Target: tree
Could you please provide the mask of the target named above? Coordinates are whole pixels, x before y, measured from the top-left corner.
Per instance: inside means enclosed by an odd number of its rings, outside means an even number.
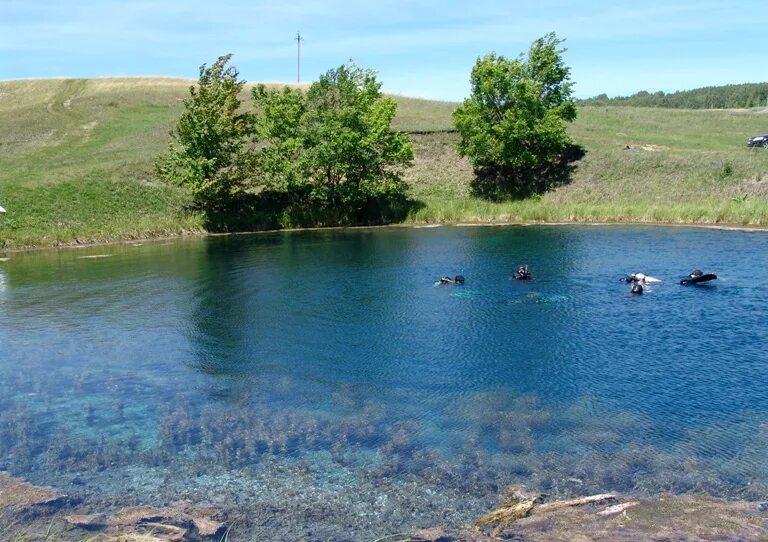
[[[281,89],[268,88],[263,85],[259,85],[252,90],[252,97],[256,108],[254,133],[257,143],[257,163],[268,190],[281,195],[290,204],[295,204],[301,201],[306,194],[304,174],[299,161],[303,157],[304,143],[304,118],[307,107],[306,98],[302,90],[285,87]]]
[[[362,69],[350,63],[329,71],[310,87],[306,95],[296,90],[274,90],[261,86],[254,89],[253,96],[257,111],[256,134],[264,145],[257,160],[264,175],[267,186],[276,190],[289,191],[293,202],[300,198],[303,203],[322,210],[327,220],[337,222],[359,222],[378,218],[384,208],[405,196],[406,187],[401,175],[402,168],[410,164],[413,158],[412,144],[407,134],[390,130],[397,104],[390,98],[382,97],[374,72]]]
[[[252,129],[252,114],[239,111],[241,102],[238,96],[244,85],[236,68],[227,65],[232,55],[223,55],[211,66],[201,65],[198,85],[189,87],[190,96],[184,100],[184,110],[176,126],[170,133],[171,139],[168,152],[157,160],[156,168],[160,176],[169,182],[188,187],[192,193],[196,204],[207,211],[221,211],[246,192],[249,175],[249,155],[243,148]]]
[[[458,150],[461,155],[469,158],[475,170],[476,177],[473,188],[476,193],[494,199],[525,196],[541,192],[567,180],[569,162],[574,156],[566,151],[574,145],[566,132],[565,123],[576,119],[576,106],[571,98],[572,90],[568,68],[562,60],[563,49],[557,49],[561,42],[552,32],[532,43],[526,59],[521,56],[513,60],[492,53],[478,59],[471,73],[471,95],[453,112],[454,123],[460,135]]]

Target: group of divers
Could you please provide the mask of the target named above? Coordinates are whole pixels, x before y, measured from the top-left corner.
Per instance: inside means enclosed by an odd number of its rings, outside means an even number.
[[[663,282],[662,280],[640,272],[636,272],[629,275],[623,276],[619,280],[631,285],[630,294],[637,295],[643,294],[646,285]],[[717,275],[710,273],[703,273],[700,269],[695,269],[678,282],[682,285],[693,285],[708,282],[717,279]],[[533,278],[527,264],[519,266],[511,278],[517,280],[530,280]],[[448,276],[442,276],[436,284],[445,285],[453,284],[458,285],[464,284],[466,278],[462,275],[457,275],[452,278]]]
[[[462,275],[457,275],[453,278],[446,276],[442,276],[436,284],[443,285],[454,284],[459,285],[464,284],[466,278]],[[528,280],[532,278],[532,276],[528,270],[528,265],[523,265],[518,267],[516,272],[513,274],[513,278],[517,280]]]

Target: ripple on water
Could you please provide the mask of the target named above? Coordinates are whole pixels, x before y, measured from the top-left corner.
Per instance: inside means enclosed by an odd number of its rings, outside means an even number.
[[[503,486],[522,482],[559,496],[614,490],[633,493],[692,492],[756,499],[768,499],[768,393],[764,387],[767,291],[755,284],[753,270],[767,267],[764,235],[650,228],[527,228],[320,232],[212,239],[177,247],[145,245],[103,260],[55,259],[25,267],[23,256],[4,263],[0,296],[0,379],[6,392],[0,398],[0,460],[13,473],[78,492],[86,472],[89,498],[112,502],[126,487],[139,502],[172,500],[193,481],[220,504],[253,509],[270,499],[303,512],[307,522],[323,522],[330,538],[364,502],[373,509],[368,532],[395,532],[417,516],[428,525],[444,515],[459,526],[496,503]],[[665,280],[633,298],[617,277],[639,269]],[[676,283],[693,265],[715,270],[721,278],[707,287],[683,287]],[[309,515],[307,497],[334,503],[327,519]],[[464,273],[466,285],[433,287],[436,276]],[[529,283],[510,280],[511,271],[527,262],[535,276]],[[294,525],[284,518],[278,538],[289,539]],[[152,482],[163,471],[164,485]]]

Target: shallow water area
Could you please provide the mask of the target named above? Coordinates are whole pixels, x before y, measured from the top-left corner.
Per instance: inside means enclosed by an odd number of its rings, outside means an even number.
[[[766,233],[653,227],[512,226],[488,228],[408,228],[286,232],[11,255],[0,269],[0,469],[78,497],[83,512],[138,503],[162,505],[183,499],[218,507],[238,522],[229,540],[361,540],[433,525],[463,526],[496,505],[506,485],[519,482],[558,498],[609,491],[649,496],[664,491],[756,500],[768,500],[768,391],[765,386],[768,297],[760,276],[768,266],[768,237]],[[636,270],[664,279],[635,297],[618,278]],[[719,274],[716,282],[686,287],[677,282],[693,268]],[[534,279],[516,282],[511,275],[520,264],[528,264]],[[465,275],[464,285],[434,285],[439,276]]]

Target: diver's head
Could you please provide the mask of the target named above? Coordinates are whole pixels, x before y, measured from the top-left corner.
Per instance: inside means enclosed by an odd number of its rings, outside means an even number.
[[[643,287],[639,282],[635,282],[632,284],[631,293],[634,294],[642,294],[643,292]]]
[[[465,279],[463,275],[456,275],[454,279],[454,282],[457,284],[463,284],[465,281]]]

